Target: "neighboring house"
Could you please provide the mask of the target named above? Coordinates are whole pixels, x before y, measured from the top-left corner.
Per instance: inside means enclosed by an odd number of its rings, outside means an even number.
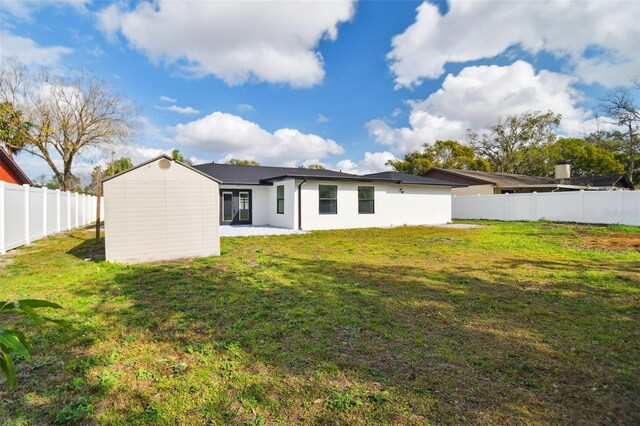
[[[4,149],[0,147],[0,181],[21,185],[26,184],[33,186],[33,183],[8,153]]]
[[[103,180],[104,184],[105,220],[105,248],[107,261],[128,263],[147,262],[201,256],[220,255],[219,226],[217,219],[219,187],[219,182],[214,178],[163,155]]]
[[[230,165],[212,163],[193,166],[198,170],[221,181],[219,222],[223,225],[256,225],[308,230],[377,227],[446,223],[451,221],[451,188],[462,185],[441,180],[392,172],[387,172],[365,175],[355,175],[335,171],[298,168]]]
[[[556,165],[555,172],[555,178],[550,178],[495,172],[433,168],[422,175],[426,177],[440,179],[466,185],[466,187],[452,189],[453,195],[495,194],[569,191],[584,190],[633,190],[633,186],[624,175],[602,175],[582,177],[571,177],[571,167],[569,162],[563,161]]]

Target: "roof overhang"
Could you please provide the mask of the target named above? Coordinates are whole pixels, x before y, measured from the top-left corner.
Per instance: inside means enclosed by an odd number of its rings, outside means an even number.
[[[136,165],[131,168],[117,174],[102,179],[102,183],[106,182],[112,179],[120,176],[151,163],[152,163],[163,158],[180,165],[205,177],[209,179],[218,183],[222,183],[223,182],[205,173],[198,170],[193,167],[176,160],[165,154],[163,154],[156,157]]]
[[[446,182],[441,183],[427,182],[410,182],[397,179],[383,178],[360,176],[323,176],[287,174],[285,175],[277,176],[261,180],[261,182],[272,182],[290,179],[320,180],[329,181],[345,181],[368,182],[377,182],[395,184],[410,185],[433,186],[460,187],[465,187],[468,185],[450,183]]]

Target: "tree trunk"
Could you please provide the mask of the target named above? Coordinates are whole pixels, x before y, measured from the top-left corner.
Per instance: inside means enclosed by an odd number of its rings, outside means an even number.
[[[629,123],[628,127],[629,129],[629,137],[628,154],[627,177],[629,181],[633,184],[633,174],[635,166],[635,152],[636,154],[634,135],[632,123]]]

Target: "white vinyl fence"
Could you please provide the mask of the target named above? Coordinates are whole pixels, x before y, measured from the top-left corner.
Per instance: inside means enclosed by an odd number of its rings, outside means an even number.
[[[32,187],[28,185],[17,185],[0,181],[0,255],[9,250],[24,245],[48,235],[90,224],[96,220],[96,196]]]
[[[515,194],[452,196],[452,217],[456,219],[484,219],[512,221],[533,221],[542,220],[605,224],[623,224],[640,226],[640,191],[574,191],[570,192],[558,192]]]

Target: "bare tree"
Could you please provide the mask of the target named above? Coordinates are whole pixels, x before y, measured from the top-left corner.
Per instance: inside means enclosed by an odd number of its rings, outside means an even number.
[[[15,61],[3,62],[0,68],[0,101],[11,104],[15,110],[20,111],[29,127],[19,146],[7,146],[13,150],[23,150],[43,159],[50,167],[63,190],[68,190],[73,184],[72,168],[74,159],[93,150],[110,149],[115,143],[124,143],[134,130],[133,121],[135,112],[130,103],[117,94],[113,93],[109,85],[87,72],[75,78],[66,78],[54,74],[48,69],[44,69],[34,78],[23,65]]]
[[[600,106],[605,115],[613,120],[614,124],[624,128],[624,149],[627,162],[626,167],[626,174],[628,179],[633,182],[633,176],[636,166],[636,158],[639,154],[640,144],[639,128],[640,126],[640,108],[635,104],[632,89],[619,89],[610,92],[602,101]],[[640,90],[640,82],[635,82],[635,88]]]

